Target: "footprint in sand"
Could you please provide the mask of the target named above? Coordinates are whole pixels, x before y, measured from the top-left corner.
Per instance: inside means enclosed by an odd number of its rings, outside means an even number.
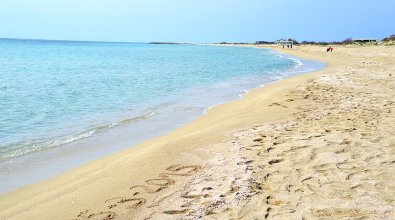
[[[127,203],[127,207],[132,209],[139,208],[146,203],[146,199],[142,198],[132,198],[118,197],[114,197],[116,198],[112,198],[105,201],[106,204],[108,204],[108,208],[110,209],[115,207],[119,204],[123,204]]]
[[[156,193],[167,188],[171,185],[175,185],[175,181],[172,179],[170,179],[170,176],[189,176],[199,171],[202,167],[194,165],[186,166],[177,165],[173,165],[167,168],[166,169],[166,170],[171,172],[172,173],[165,172],[167,173],[160,173],[159,176],[161,178],[155,179],[150,179],[145,181],[146,185],[136,185],[129,188],[132,189],[141,188],[143,189],[148,193]]]
[[[282,162],[284,160],[282,159],[273,159],[275,160],[270,160],[268,163],[271,165]]]
[[[269,216],[271,209],[269,206],[266,210],[266,213],[264,217],[265,217],[266,220]]]
[[[277,106],[285,108],[289,108],[288,107],[280,103],[273,103],[268,106],[270,107]]]
[[[164,214],[174,215],[179,214],[185,214],[190,210],[188,209],[183,209],[181,210],[171,210],[163,211]]]
[[[111,220],[115,218],[116,216],[115,212],[109,211],[93,213],[88,212],[91,210],[86,210],[82,212],[81,212],[78,214],[76,219],[73,220]]]
[[[140,188],[144,189],[145,192],[150,193],[156,193],[167,188],[171,185],[175,185],[175,181],[171,179],[165,178],[161,179],[150,179],[145,181],[146,185],[137,185],[130,187],[131,191],[133,189]]]

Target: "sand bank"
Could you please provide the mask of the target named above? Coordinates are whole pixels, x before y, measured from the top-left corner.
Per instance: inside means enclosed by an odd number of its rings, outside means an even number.
[[[93,162],[56,177],[1,196],[0,201],[0,219],[201,219],[227,219],[231,218],[252,219],[325,219],[370,218],[389,219],[394,218],[395,180],[395,139],[393,135],[395,128],[395,47],[335,47],[334,53],[326,53],[324,47],[310,47],[304,46],[284,51],[303,58],[320,60],[329,64],[325,70],[289,78],[253,91],[240,100],[215,107],[199,119],[167,135],[146,142],[130,149]]]

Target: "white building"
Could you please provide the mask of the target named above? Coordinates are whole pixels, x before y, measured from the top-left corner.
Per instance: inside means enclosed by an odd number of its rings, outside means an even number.
[[[277,45],[277,46],[290,47],[288,46],[292,47],[293,43],[293,40],[288,40],[280,39],[282,40],[278,40],[276,41]]]

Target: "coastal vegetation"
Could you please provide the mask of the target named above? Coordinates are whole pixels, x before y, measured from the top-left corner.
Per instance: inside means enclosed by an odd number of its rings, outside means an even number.
[[[314,41],[304,40],[300,42],[298,40],[290,38],[288,39],[280,39],[276,41],[267,41],[263,40],[257,41],[254,43],[238,42],[240,43],[232,42],[234,43],[226,42],[221,42],[220,44],[226,45],[227,44],[245,44],[266,45],[275,44],[279,41],[285,40],[292,41],[294,45],[319,45],[323,46],[330,45],[348,45],[357,44],[362,45],[368,43],[372,44],[377,44],[377,42],[386,45],[394,45],[395,43],[395,36],[394,34],[384,38],[380,41],[376,41],[376,39],[366,39],[366,42],[362,42],[365,40],[363,39],[354,39],[350,37],[347,38],[341,41]]]
[[[383,39],[382,41],[384,42],[395,41],[395,34],[391,35],[390,36]]]

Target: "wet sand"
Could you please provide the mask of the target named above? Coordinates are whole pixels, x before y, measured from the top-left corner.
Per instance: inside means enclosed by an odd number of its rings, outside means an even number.
[[[313,46],[303,46],[283,51],[302,58],[319,60],[328,63],[328,67],[321,71],[297,76],[254,90],[238,101],[217,106],[195,121],[167,135],[148,141],[130,149],[91,163],[51,179],[0,196],[0,219],[395,219],[395,47],[374,46],[358,47],[335,47],[334,53],[325,53],[325,47]]]

